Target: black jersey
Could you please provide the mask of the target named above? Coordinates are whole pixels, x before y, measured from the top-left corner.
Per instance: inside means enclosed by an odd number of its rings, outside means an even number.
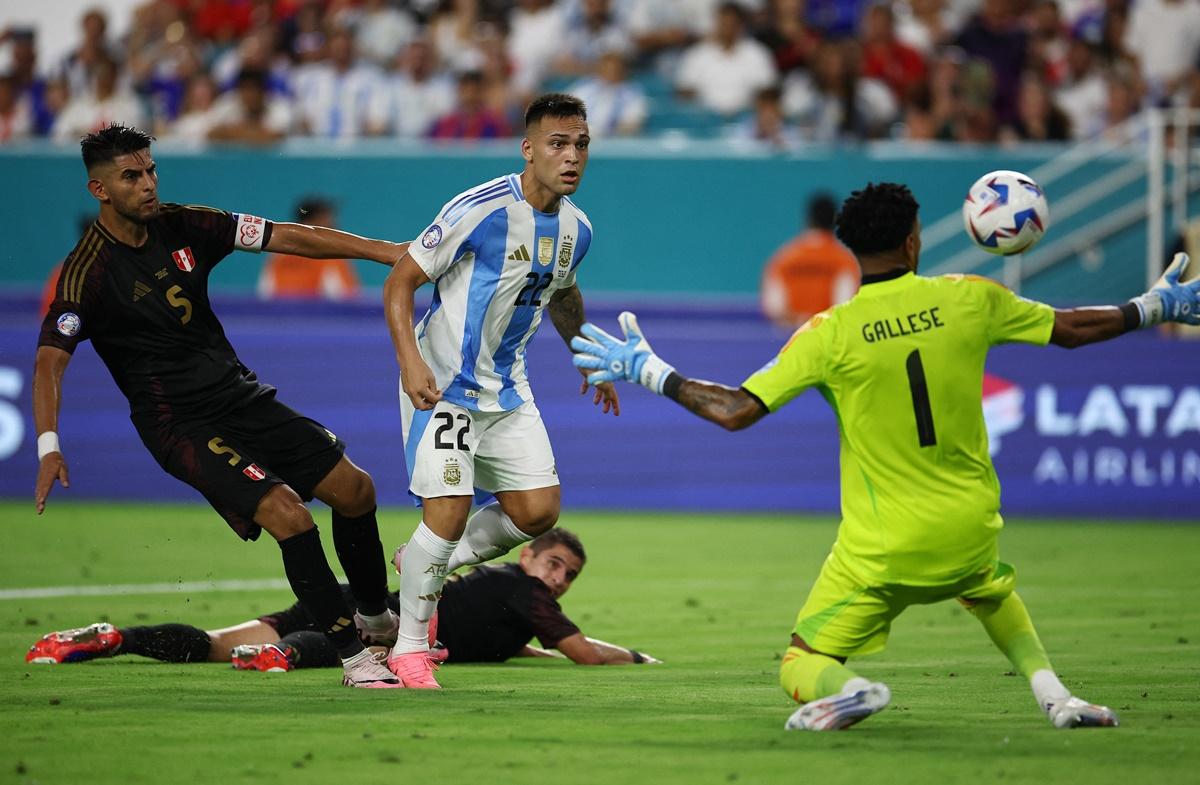
[[[567,617],[544,583],[521,570],[515,562],[499,565],[478,567],[465,575],[446,581],[438,607],[438,638],[449,650],[449,662],[473,662],[502,661],[514,656],[536,635],[544,648],[555,648],[563,639],[580,632],[579,628]]]
[[[262,394],[273,392],[239,361],[210,305],[207,280],[211,269],[234,249],[259,251],[269,238],[271,224],[257,217],[194,206],[163,204],[158,216],[147,224],[148,240],[137,249],[119,242],[97,221],[88,230],[67,259],[57,284],[56,296],[42,324],[39,344],[73,352],[79,342],[90,339],[130,404],[131,416],[146,415],[171,419],[219,416]]]

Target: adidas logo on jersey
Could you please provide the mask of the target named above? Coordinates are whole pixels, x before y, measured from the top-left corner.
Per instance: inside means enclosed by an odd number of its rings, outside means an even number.
[[[527,262],[532,260],[531,259],[526,245],[522,244],[506,258],[509,260],[523,261]]]
[[[135,281],[133,295],[133,301],[136,302],[151,291],[150,287],[140,281]]]

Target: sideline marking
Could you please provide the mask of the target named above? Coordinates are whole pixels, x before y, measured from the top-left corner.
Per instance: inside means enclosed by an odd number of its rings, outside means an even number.
[[[260,579],[256,580],[236,580],[150,583],[142,584],[113,584],[82,586],[59,586],[32,588],[0,589],[0,600],[88,596],[106,596],[178,593],[201,593],[248,590],[287,589],[291,587],[285,579]]]

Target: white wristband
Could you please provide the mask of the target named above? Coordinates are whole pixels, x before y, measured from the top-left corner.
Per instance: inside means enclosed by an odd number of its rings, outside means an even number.
[[[657,394],[662,394],[665,380],[675,369],[652,352],[641,367],[638,382]]]
[[[1165,311],[1161,296],[1155,291],[1151,291],[1130,300],[1138,309],[1141,319],[1139,327],[1144,328],[1151,327],[1161,323],[1165,320]]]
[[[37,453],[39,462],[47,455],[53,452],[61,452],[59,440],[57,433],[53,431],[48,431],[39,435],[37,441]]]

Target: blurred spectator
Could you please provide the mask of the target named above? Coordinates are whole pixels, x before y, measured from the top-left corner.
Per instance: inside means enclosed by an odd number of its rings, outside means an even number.
[[[436,120],[429,137],[436,139],[481,139],[502,138],[509,135],[510,129],[504,116],[486,105],[484,99],[484,79],[479,71],[469,71],[458,75],[457,104],[454,109]]]
[[[1048,86],[1052,88],[1058,85],[1065,76],[1067,65],[1066,61],[1069,43],[1056,0],[1038,0],[1028,14],[1030,30],[1026,68],[1035,70],[1048,82]]]
[[[72,95],[82,95],[92,90],[96,64],[103,59],[114,59],[107,37],[107,18],[102,8],[90,8],[84,12],[80,20],[80,28],[83,33],[81,43],[64,57],[59,67],[59,75],[65,79]]]
[[[239,75],[235,89],[223,95],[217,102],[214,111],[218,118],[207,137],[212,141],[254,144],[268,144],[276,142],[284,138],[291,124],[290,111],[287,104],[280,99],[271,99],[267,89],[267,76],[263,71],[245,70]]]
[[[255,4],[247,0],[191,0],[188,4],[191,9],[191,28],[198,37],[219,44],[227,44],[243,37],[253,25]]]
[[[355,45],[360,55],[367,60],[381,67],[385,67],[420,33],[416,21],[410,13],[400,8],[391,0],[364,0],[361,7],[339,15],[334,20],[335,24],[350,27],[354,32]]]
[[[858,26],[858,22],[869,3],[869,0],[807,0],[806,7],[807,21],[827,39],[843,39],[853,36]]]
[[[187,86],[182,111],[176,120],[168,125],[162,136],[167,139],[195,144],[206,141],[211,131],[223,122],[216,105],[217,91],[215,83],[211,77],[203,72],[192,77]]]
[[[994,86],[992,108],[999,123],[1013,123],[1016,117],[1016,100],[1021,77],[1027,58],[1028,36],[1014,10],[1015,0],[983,0],[979,13],[973,16],[958,36],[957,43],[969,56],[983,60],[992,70]]]
[[[746,35],[746,11],[736,2],[723,2],[717,7],[713,36],[688,49],[683,56],[676,79],[676,85],[682,97],[697,99],[704,108],[726,116],[749,109],[756,94],[776,81],[777,75],[772,55],[764,45]]]
[[[806,139],[818,142],[860,140],[884,137],[898,112],[898,106],[890,90],[879,80],[861,77],[858,62],[858,48],[855,42],[849,40],[841,42],[826,41],[818,48],[811,72],[794,72],[784,83],[784,105],[788,115],[796,117]]]
[[[73,95],[55,121],[52,133],[54,140],[59,143],[76,142],[85,135],[115,122],[130,126],[145,127],[146,118],[140,101],[132,91],[120,85],[120,74],[118,64],[105,58],[95,65],[95,79],[92,94]]]
[[[1107,98],[1104,116],[1105,129],[1103,133],[1106,138],[1119,142],[1125,142],[1130,138],[1129,131],[1124,124],[1141,110],[1142,102],[1142,84],[1138,76],[1130,67],[1111,69],[1107,78]]]
[[[508,58],[513,65],[512,86],[523,105],[533,98],[549,69],[550,64],[567,32],[564,14],[553,0],[518,0],[511,14],[507,46]]]
[[[794,69],[808,66],[821,39],[820,35],[805,22],[805,10],[806,0],[770,0],[763,24],[755,31],[755,37],[772,51],[778,73],[785,74]]]
[[[927,57],[934,53],[938,48],[952,40],[961,25],[961,21],[947,6],[946,0],[909,0],[909,2],[894,3],[896,38]]]
[[[623,15],[624,25],[631,37],[635,52],[634,57],[639,64],[657,68],[665,73],[674,70],[676,55],[703,35],[711,25],[711,3],[707,0],[628,0],[623,5]]]
[[[324,51],[325,43],[324,9],[323,0],[301,0],[294,14],[289,18],[284,20],[281,31],[284,48],[289,52],[297,64],[314,62],[320,59]]]
[[[1091,138],[1103,130],[1105,107],[1107,100],[1107,85],[1096,64],[1092,46],[1085,40],[1077,38],[1071,41],[1068,49],[1064,77],[1055,94],[1055,100],[1070,120],[1072,138],[1078,140]]]
[[[345,259],[332,259],[316,260],[304,257],[280,254],[273,254],[267,258],[258,282],[258,295],[265,299],[326,299],[340,301],[356,298],[361,292],[360,282],[351,262]],[[296,221],[304,225],[337,228],[336,215],[332,203],[320,197],[309,197],[297,204]]]
[[[33,119],[28,100],[19,93],[15,81],[11,76],[0,76],[0,144],[21,140],[33,136]]]
[[[439,70],[460,71],[478,67],[478,56],[475,43],[475,33],[479,17],[479,0],[442,0],[428,23],[427,30],[439,60]]]
[[[1070,121],[1064,112],[1054,103],[1049,89],[1042,75],[1033,71],[1027,71],[1021,82],[1017,103],[1017,117],[1012,123],[1002,128],[999,136],[1001,142],[1028,141],[1067,141],[1070,137]]]
[[[780,88],[772,86],[759,91],[755,99],[755,107],[752,116],[733,127],[731,138],[738,141],[747,141],[765,145],[782,150],[793,149],[799,146],[802,140],[797,128],[788,124],[783,110],[782,95]]]
[[[861,271],[854,255],[839,242],[833,232],[836,210],[835,200],[829,194],[818,193],[809,200],[807,208],[807,230],[777,250],[764,269],[761,286],[761,305],[764,315],[777,325],[789,329],[799,327],[815,314],[850,299],[858,289]]]
[[[338,29],[331,34],[328,41],[328,59],[296,68],[294,76],[294,99],[300,133],[327,138],[353,138],[384,133],[387,129],[388,96],[382,74],[374,66],[356,62],[353,36],[348,30]]]
[[[35,134],[41,136],[50,132],[58,112],[66,102],[66,95],[61,93],[56,96],[49,95],[49,82],[39,74],[37,67],[36,33],[30,28],[5,28],[0,34],[0,44],[8,44],[10,51],[10,69],[9,74],[20,97],[28,106],[32,116]]]
[[[411,42],[397,58],[397,70],[388,78],[389,110],[388,126],[392,134],[408,138],[424,137],[430,132],[437,119],[451,111],[454,103],[455,82],[445,73],[439,70],[436,54],[429,40],[425,38],[417,38]]]
[[[577,76],[594,72],[601,57],[607,53],[628,53],[632,47],[628,36],[620,26],[612,10],[612,0],[582,0],[582,13],[578,22],[567,26],[552,66],[553,72],[558,75]]]
[[[568,92],[584,101],[588,114],[589,131],[593,137],[636,135],[640,132],[648,114],[648,106],[645,94],[639,85],[628,80],[625,56],[622,52],[613,51],[603,54],[597,63],[595,76],[573,84],[568,88]]]
[[[895,34],[893,12],[890,5],[878,4],[868,8],[863,15],[861,28],[862,54],[862,66],[861,71],[864,76],[880,80],[890,88],[897,101],[903,101],[926,80],[926,69],[924,58],[917,50],[899,41]]]
[[[1128,25],[1124,40],[1125,50],[1135,55],[1140,65],[1140,73],[1146,84],[1153,102],[1175,94],[1184,84],[1190,71],[1195,68],[1200,51],[1200,0],[1138,0],[1130,6]]]
[[[236,47],[231,47],[215,59],[210,70],[219,88],[223,91],[234,86],[238,76],[243,70],[260,71],[267,75],[267,91],[272,95],[287,97],[291,93],[292,64],[289,58],[281,52],[281,30],[275,25],[269,24],[258,27],[240,40]]]
[[[1099,63],[1106,70],[1118,67],[1130,66],[1136,69],[1138,60],[1126,50],[1125,44],[1128,27],[1128,14],[1123,6],[1114,5],[1108,8],[1103,18],[1100,40],[1097,49]]]

